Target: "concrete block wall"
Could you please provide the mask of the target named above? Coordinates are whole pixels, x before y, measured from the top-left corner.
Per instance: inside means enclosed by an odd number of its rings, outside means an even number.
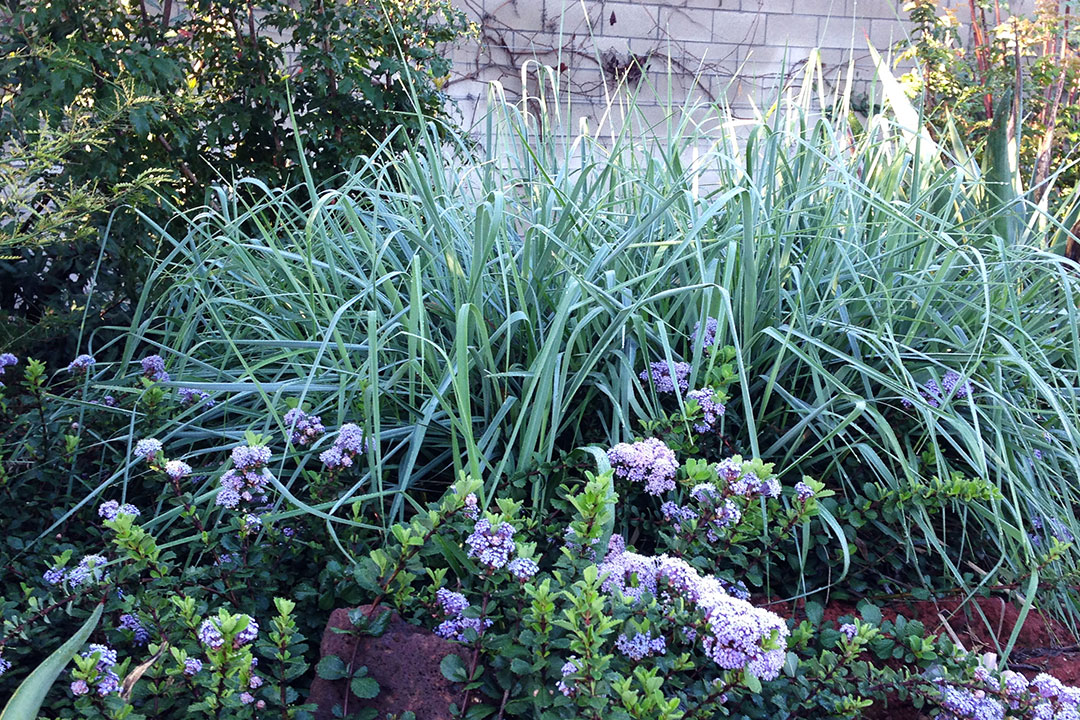
[[[454,70],[446,90],[458,101],[465,123],[483,112],[489,81],[499,80],[511,100],[522,97],[521,66],[532,60],[558,69],[561,85],[572,93],[578,114],[595,119],[605,108],[605,97],[621,72],[634,79],[642,67],[646,82],[637,96],[639,107],[660,106],[669,96],[676,105],[687,99],[726,100],[737,116],[749,117],[752,105],[772,99],[778,87],[801,82],[806,61],[814,47],[821,50],[826,82],[835,83],[853,57],[857,92],[873,74],[866,39],[883,53],[909,35],[901,0],[454,0],[480,27],[479,41],[468,41],[453,52]],[[961,23],[967,22],[967,2],[954,0]],[[1022,11],[1035,0],[1013,2],[1014,10]],[[524,91],[535,94],[534,80],[527,79]]]

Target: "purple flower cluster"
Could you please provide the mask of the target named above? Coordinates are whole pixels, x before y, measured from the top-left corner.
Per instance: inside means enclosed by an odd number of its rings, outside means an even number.
[[[134,456],[147,462],[153,462],[163,450],[163,445],[159,440],[152,438],[146,438],[138,441],[134,450]]]
[[[439,588],[436,593],[436,598],[440,605],[442,610],[445,615],[452,618],[458,616],[468,608],[469,602],[463,594],[449,590],[446,588]]]
[[[815,493],[813,489],[803,481],[798,481],[794,487],[796,499],[801,503],[805,503],[814,497]]]
[[[126,503],[121,505],[118,501],[110,500],[101,504],[98,509],[98,515],[106,520],[111,521],[115,520],[121,514],[136,517],[140,516],[140,512],[134,505]]]
[[[683,560],[664,555],[649,557],[627,552],[614,556],[609,555],[600,567],[603,589],[608,592],[616,589],[624,597],[636,602],[645,591],[658,595],[661,603],[667,603],[678,597],[693,605],[704,619],[709,631],[702,639],[703,648],[707,656],[723,669],[744,670],[764,679],[773,679],[778,675],[786,654],[786,639],[789,633],[786,623],[774,613],[755,607],[746,601],[730,596],[715,577],[701,575]]]
[[[947,396],[951,394],[957,399],[967,398],[973,391],[973,387],[970,381],[963,379],[956,371],[950,370],[943,375],[941,387],[932,379],[928,380],[919,390],[920,395],[931,407],[939,408]],[[913,402],[907,398],[902,398],[902,404],[907,408],[913,407]]]
[[[285,414],[283,421],[285,426],[290,432],[290,441],[293,445],[304,446],[310,445],[326,432],[319,416],[306,414],[300,407],[294,407]]]
[[[190,388],[179,388],[177,392],[179,400],[182,406],[186,408],[202,403],[205,408],[211,408],[215,406],[216,402],[207,392],[201,390]]]
[[[81,354],[74,359],[67,367],[67,371],[74,375],[81,375],[87,373],[93,366],[96,362],[94,358],[87,354]]]
[[[462,511],[465,516],[474,520],[478,519],[479,515],[478,498],[475,493],[469,493],[464,499],[464,507]]]
[[[5,660],[0,654],[0,678],[12,667],[10,661]]]
[[[224,646],[225,640],[218,621],[213,618],[207,618],[200,626],[197,632],[198,640],[209,649],[218,650]],[[233,648],[236,649],[251,643],[257,638],[259,629],[258,623],[248,615],[239,616],[247,620],[247,624],[239,631],[235,635],[233,639]]]
[[[759,495],[769,499],[779,497],[782,488],[776,476],[769,475],[763,478],[753,472],[743,470],[743,464],[739,455],[720,461],[716,466],[718,476],[725,482],[726,494],[741,496],[749,498]]]
[[[674,452],[658,439],[651,438],[634,443],[620,443],[608,451],[608,458],[614,470],[615,476],[645,485],[645,492],[659,496],[675,488],[675,478],[679,465]]]
[[[579,667],[575,663],[576,657],[571,657],[562,667],[560,672],[564,679],[556,682],[556,688],[565,696],[570,697],[574,695],[577,689],[566,683],[565,678],[579,671]]]
[[[539,568],[536,562],[527,558],[518,557],[508,563],[507,570],[522,583],[526,582],[532,578],[538,572]]]
[[[145,645],[149,642],[150,634],[135,615],[128,613],[124,613],[119,619],[119,628],[129,630],[134,634],[134,642],[138,645]]]
[[[104,696],[118,691],[120,686],[120,680],[113,668],[117,662],[117,654],[115,650],[105,645],[99,644],[91,644],[88,649],[80,654],[84,658],[90,658],[97,654],[97,661],[96,668],[98,673],[94,681],[99,695]],[[90,691],[90,686],[85,680],[76,680],[71,683],[70,689],[74,695],[85,695]]]
[[[694,424],[694,430],[699,433],[706,433],[716,429],[720,418],[725,414],[725,407],[719,400],[715,392],[710,388],[690,390],[687,397],[696,401],[703,412],[703,420]]]
[[[471,629],[478,635],[482,634],[486,629],[492,625],[492,620],[464,616],[464,612],[468,609],[469,605],[464,595],[440,587],[436,595],[443,611],[447,618],[434,630],[435,634],[442,638],[459,642],[468,642],[467,631]]]
[[[15,366],[18,362],[18,357],[11,353],[0,354],[0,376],[5,375],[5,368]],[[0,382],[0,388],[4,387],[3,382]],[[2,674],[1,670],[0,674]]]
[[[665,501],[660,508],[665,521],[671,522],[676,530],[681,530],[683,523],[689,525],[698,519],[698,513],[688,506],[682,506],[672,501]]]
[[[351,467],[355,456],[365,452],[369,446],[360,426],[350,423],[341,426],[337,437],[331,447],[319,455],[320,459],[328,470],[334,471],[343,468]]]
[[[713,347],[716,343],[716,337],[718,329],[718,319],[711,317],[707,317],[705,323],[704,332],[701,331],[701,321],[696,322],[691,337],[692,343],[697,343],[700,337],[702,345],[703,351],[707,351]]]
[[[160,355],[152,354],[144,358],[140,361],[143,377],[144,377],[156,382],[167,382],[171,379],[169,375],[165,370],[165,361]]]
[[[937,716],[943,720],[1002,720],[1005,716],[1005,708],[992,696],[981,690],[975,690],[946,686],[942,691],[941,705],[945,712]]]
[[[851,623],[845,623],[840,626],[839,631],[842,635],[846,637],[848,641],[853,641],[857,635],[858,630],[856,625]]]
[[[164,469],[165,474],[174,482],[178,482],[191,474],[192,468],[185,462],[177,460],[171,460],[166,463]]]
[[[234,467],[223,474],[220,479],[220,488],[215,503],[234,510],[242,501],[266,500],[265,490],[273,476],[266,467],[271,457],[271,450],[265,445],[246,445],[233,448],[231,456]]]
[[[689,376],[691,369],[690,363],[684,362],[675,362],[670,368],[665,361],[651,362],[649,369],[642,371],[639,376],[642,381],[651,381],[656,391],[660,393],[675,393],[676,384],[680,390],[684,392],[689,388]],[[673,368],[675,375],[670,375]]]
[[[74,587],[79,587],[85,584],[101,582],[108,578],[108,573],[103,570],[108,560],[100,555],[87,555],[82,558],[75,568],[66,571],[60,567],[52,567],[44,573],[43,578],[46,583],[53,585],[65,582]]]
[[[516,529],[508,522],[501,523],[497,528],[493,528],[487,518],[482,518],[475,523],[473,533],[466,539],[466,543],[469,547],[468,557],[476,559],[490,570],[500,569],[505,566],[516,549],[516,545],[512,538]]]
[[[625,634],[620,634],[616,641],[616,647],[619,652],[634,661],[640,661],[649,656],[662,655],[666,652],[666,639],[662,636],[653,637],[649,631],[644,633],[637,633],[630,637]]]

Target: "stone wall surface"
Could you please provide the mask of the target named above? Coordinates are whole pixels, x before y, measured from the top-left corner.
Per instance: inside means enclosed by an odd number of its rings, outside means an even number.
[[[604,111],[606,97],[618,77],[646,75],[636,97],[645,114],[671,101],[678,106],[688,99],[726,101],[738,118],[750,116],[754,104],[771,101],[777,88],[792,80],[801,80],[807,59],[814,48],[820,48],[826,84],[837,84],[853,58],[857,91],[872,75],[867,39],[884,54],[909,35],[901,0],[453,0],[479,25],[480,37],[453,50],[455,68],[446,89],[458,102],[466,123],[483,111],[490,81],[500,81],[511,101],[522,97],[522,66],[534,61],[557,69],[562,88],[573,94],[577,114],[595,119]],[[969,20],[968,0],[951,0],[961,24]],[[536,73],[528,73],[524,90],[535,95]],[[1012,2],[1015,11],[1023,12],[1034,0]]]

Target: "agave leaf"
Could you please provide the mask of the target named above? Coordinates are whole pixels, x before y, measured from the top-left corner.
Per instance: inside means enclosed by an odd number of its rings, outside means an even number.
[[[25,720],[36,718],[48,692],[59,675],[85,642],[96,627],[102,614],[103,605],[99,604],[77,633],[41,663],[18,687],[0,714],[0,720]]]

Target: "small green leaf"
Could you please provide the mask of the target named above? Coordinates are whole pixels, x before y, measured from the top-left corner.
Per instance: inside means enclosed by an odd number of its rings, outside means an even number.
[[[350,686],[353,694],[362,699],[370,699],[377,696],[380,688],[378,682],[374,679],[370,677],[355,677],[351,682]]]
[[[863,620],[875,626],[880,625],[883,619],[881,610],[876,605],[866,600],[862,600],[857,607],[859,612]]]
[[[467,670],[461,658],[456,654],[453,653],[443,658],[439,665],[442,673],[445,678],[453,682],[465,682],[468,678]]]
[[[317,676],[323,679],[331,681],[343,679],[348,676],[347,670],[344,662],[340,657],[329,655],[320,659],[316,667]]]

